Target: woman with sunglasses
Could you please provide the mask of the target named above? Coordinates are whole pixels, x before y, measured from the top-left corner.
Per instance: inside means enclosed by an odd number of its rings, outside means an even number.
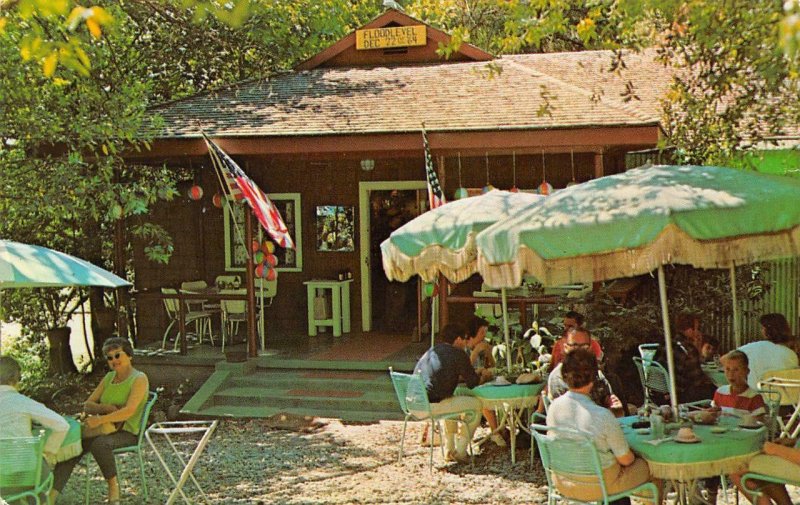
[[[135,445],[140,429],[141,415],[148,397],[149,383],[146,375],[132,366],[133,349],[128,339],[114,337],[105,341],[102,349],[111,370],[106,375],[84,404],[86,416],[84,427],[90,430],[98,430],[108,434],[83,439],[83,453],[77,457],[57,465],[54,471],[54,480],[51,504],[63,489],[72,471],[83,455],[89,451],[97,462],[108,485],[108,503],[119,503],[120,492],[113,449]],[[107,430],[100,429],[108,426]]]

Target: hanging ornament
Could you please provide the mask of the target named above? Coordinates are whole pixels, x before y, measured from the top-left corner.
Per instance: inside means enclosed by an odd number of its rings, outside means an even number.
[[[277,272],[274,268],[270,267],[266,269],[268,270],[267,271],[265,279],[269,281],[274,281],[277,277]]]
[[[511,189],[510,187],[510,192],[514,193],[518,193],[520,191],[519,190],[516,185],[516,168],[515,155],[515,151],[512,151],[512,165],[513,183]]]
[[[538,193],[542,195],[548,195],[552,193],[553,189],[552,185],[546,181],[546,175],[545,154],[542,150],[542,176],[543,174],[542,182],[538,188]]]
[[[253,258],[254,263],[259,263],[263,262],[265,258],[265,254],[260,250],[259,250],[255,252],[254,251]]]
[[[198,185],[194,185],[190,187],[187,193],[189,198],[194,201],[197,201],[201,199],[203,195],[203,188]]]
[[[255,277],[260,278],[266,278],[266,275],[269,268],[269,266],[263,263],[259,263],[255,268]]]
[[[257,240],[253,240],[251,244],[251,251],[254,253],[260,250],[261,246],[260,242]]]
[[[222,206],[222,197],[220,193],[215,193],[212,198],[212,204],[217,208],[221,208]]]
[[[486,184],[482,189],[482,193],[485,194],[494,189],[496,189],[491,184],[489,180],[489,161],[488,152],[485,153],[486,173]]]
[[[277,265],[278,261],[277,257],[273,254],[267,254],[264,259],[265,263],[266,263],[272,267],[274,267]]]
[[[274,253],[275,249],[275,245],[272,241],[265,240],[261,246],[261,250],[266,254],[270,254]]]
[[[566,186],[569,187],[579,184],[576,180],[575,174],[574,155],[574,150],[571,150],[571,167],[572,179],[568,182]]]
[[[465,198],[469,196],[467,189],[463,187],[461,175],[461,156],[459,151],[458,156],[458,165],[459,187],[455,190],[454,197],[456,200]]]

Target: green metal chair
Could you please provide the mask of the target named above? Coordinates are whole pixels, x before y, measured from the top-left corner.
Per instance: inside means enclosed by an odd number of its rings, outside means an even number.
[[[742,486],[752,496],[751,500],[754,504],[758,498],[762,493],[759,489],[749,490],[747,486],[748,481],[759,481],[800,487],[800,475],[793,479],[780,477],[754,472],[748,472],[743,475],[741,480]]]
[[[138,458],[140,473],[143,489],[143,495],[146,502],[148,495],[147,483],[144,470],[144,464],[142,454],[144,436],[152,409],[158,397],[157,392],[149,392],[147,401],[141,415],[140,430],[137,439],[137,443],[134,445],[118,448],[113,451],[114,456],[127,453],[135,453]],[[85,504],[89,505],[90,501],[90,495],[89,488],[90,482],[89,467],[87,463],[85,485]]]
[[[552,427],[540,424],[531,424],[531,431],[538,447],[548,484],[548,505],[552,505],[559,499],[578,501],[572,498],[560,496],[555,486],[555,475],[562,481],[577,478],[584,484],[587,478],[596,478],[602,497],[596,501],[583,503],[601,503],[607,505],[612,501],[625,497],[635,496],[656,502],[658,490],[654,483],[648,482],[619,493],[610,494],[607,489],[597,448],[589,434],[572,429]]]
[[[47,501],[47,495],[51,489],[53,482],[53,476],[51,472],[42,480],[43,450],[45,439],[45,431],[40,431],[38,436],[9,438],[0,438],[0,482],[0,489],[6,490],[0,496],[0,502],[4,503],[19,500],[30,497],[38,504]]]
[[[653,393],[658,393],[662,395],[669,395],[670,391],[669,382],[669,373],[661,364],[655,361],[645,360],[639,357],[632,357],[639,374],[644,394],[644,405],[652,403],[652,399]]]
[[[401,409],[405,415],[398,460],[402,459],[406,429],[408,420],[421,421],[430,421],[431,430],[430,439],[430,454],[429,467],[432,471],[434,438],[437,431],[441,431],[438,426],[439,421],[450,420],[464,424],[466,430],[467,422],[460,416],[480,415],[480,411],[476,414],[472,411],[455,412],[437,415],[433,415],[431,405],[427,395],[427,391],[424,382],[419,374],[412,375],[393,371],[392,367],[389,367],[389,372]],[[470,446],[470,455],[473,456]]]

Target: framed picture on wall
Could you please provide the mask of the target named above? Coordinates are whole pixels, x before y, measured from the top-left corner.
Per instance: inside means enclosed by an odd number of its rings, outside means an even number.
[[[275,270],[280,271],[298,272],[302,270],[302,247],[301,204],[299,193],[273,193],[267,195],[279,211],[296,246],[294,250],[282,248],[275,243],[274,253],[278,260]],[[248,247],[245,243],[245,212],[252,212],[246,202],[235,202],[231,201],[229,205],[224,205],[225,264],[225,271],[244,271],[247,261]],[[254,215],[252,220],[253,232],[253,237],[262,242],[271,240],[267,232],[262,229]]]
[[[330,252],[351,252],[355,250],[354,238],[355,234],[354,206],[325,205],[316,207],[315,218],[317,251]]]

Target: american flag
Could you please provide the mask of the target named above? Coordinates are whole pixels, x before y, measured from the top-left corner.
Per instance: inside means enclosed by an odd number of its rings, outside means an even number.
[[[294,242],[290,236],[288,230],[277,209],[268,197],[222,149],[203,133],[213,163],[222,175],[228,186],[232,180],[236,189],[248,203],[259,222],[277,244],[284,248],[291,249],[295,248]],[[235,193],[231,190],[231,196],[236,198]]]
[[[436,208],[446,203],[445,197],[441,188],[437,174],[435,170],[426,132],[423,123],[422,127],[422,131],[425,159],[425,164],[429,202],[429,208],[432,209]]]

